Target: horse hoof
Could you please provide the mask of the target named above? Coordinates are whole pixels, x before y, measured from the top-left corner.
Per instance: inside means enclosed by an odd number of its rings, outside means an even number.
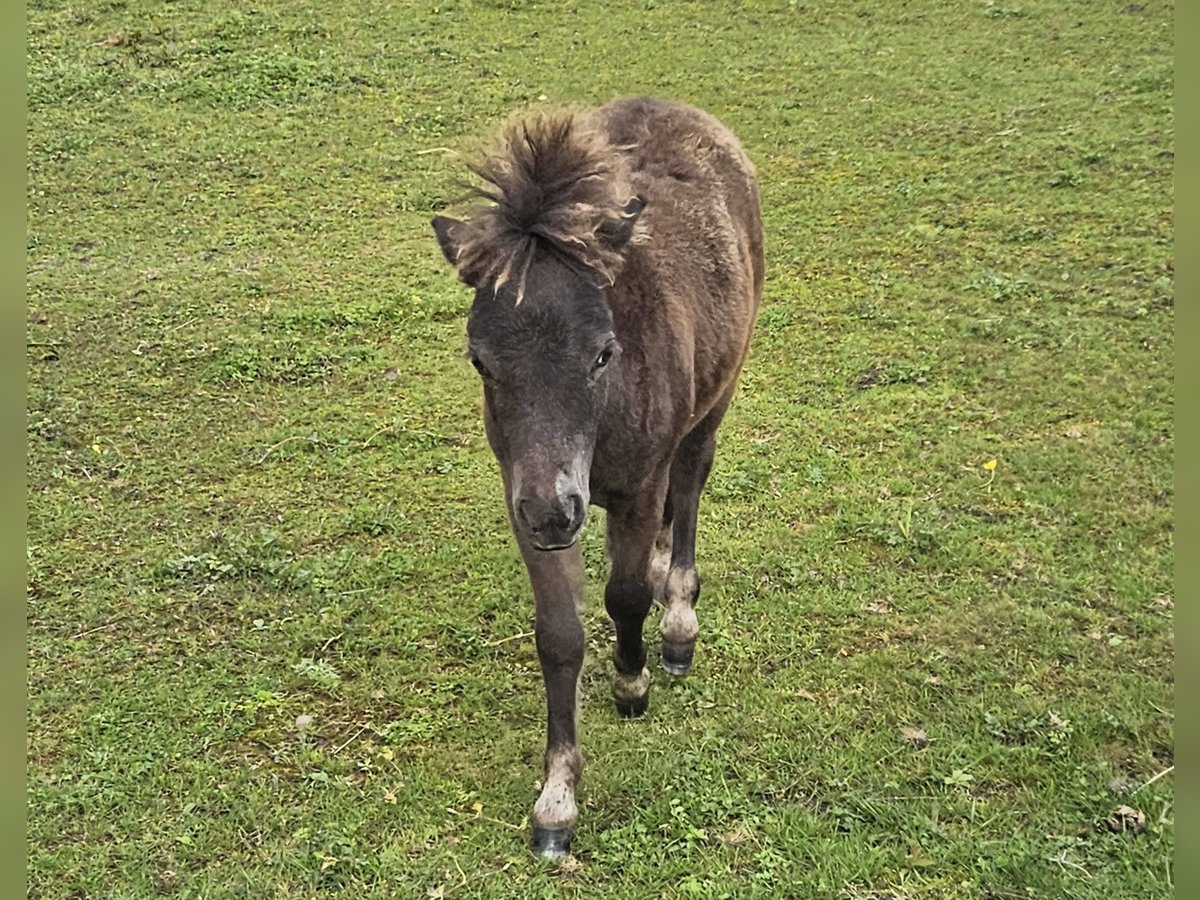
[[[617,713],[624,718],[637,718],[642,716],[648,709],[648,701],[649,691],[646,694],[639,698],[629,701],[618,700],[614,699],[614,702]]]
[[[662,648],[662,656],[661,663],[664,670],[674,676],[685,676],[691,669],[695,647],[694,643],[686,644],[673,643],[664,641]]]
[[[531,842],[532,852],[546,859],[560,859],[569,853],[573,832],[572,828],[545,828],[534,825]]]

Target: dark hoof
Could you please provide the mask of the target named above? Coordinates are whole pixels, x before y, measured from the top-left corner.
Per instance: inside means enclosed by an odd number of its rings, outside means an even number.
[[[547,859],[558,859],[568,854],[574,830],[570,828],[563,828],[557,829],[534,826],[531,841],[531,848],[534,853]]]
[[[642,697],[633,701],[628,701],[614,700],[615,707],[618,714],[624,718],[637,718],[642,716],[648,709],[648,697],[649,691]]]
[[[682,676],[688,674],[692,665],[695,646],[694,643],[688,644],[678,644],[663,641],[662,650],[662,668],[673,676]]]

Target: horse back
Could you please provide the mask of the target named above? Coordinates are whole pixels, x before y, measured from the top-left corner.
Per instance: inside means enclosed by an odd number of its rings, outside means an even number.
[[[614,317],[629,365],[639,366],[626,412],[656,431],[664,430],[679,438],[732,390],[746,356],[763,285],[763,233],[755,170],[737,138],[712,115],[683,104],[649,98],[623,98],[598,109],[593,115],[611,143],[626,153],[633,187],[645,203],[639,236],[630,248],[626,265],[610,293]]]

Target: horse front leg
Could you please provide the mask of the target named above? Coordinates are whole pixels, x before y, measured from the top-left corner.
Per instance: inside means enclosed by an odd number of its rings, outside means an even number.
[[[534,593],[536,614],[535,627],[536,645],[545,685],[547,708],[547,737],[542,791],[534,806],[532,821],[532,850],[549,859],[568,853],[577,820],[575,789],[581,774],[582,758],[577,736],[579,679],[584,656],[584,634],[579,613],[583,591],[584,573],[579,543],[565,549],[549,551],[536,550],[522,542],[521,548]]]
[[[612,692],[617,712],[624,717],[641,716],[647,710],[650,680],[643,637],[643,625],[656,590],[650,572],[650,562],[662,525],[666,486],[662,486],[625,503],[613,504],[608,515],[608,546],[613,568],[605,592],[606,609],[614,624],[616,636],[613,652],[614,674]]]

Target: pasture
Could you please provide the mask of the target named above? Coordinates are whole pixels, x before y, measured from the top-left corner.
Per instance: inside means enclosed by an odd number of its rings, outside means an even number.
[[[829,2],[293,2],[28,2],[28,717],[27,721],[29,898],[560,897],[1033,898],[1169,897],[1173,889],[1173,150],[1173,5],[1155,0],[1064,4],[1037,0]],[[573,856],[556,866],[530,856],[526,818],[541,775],[545,712],[527,581],[507,524],[497,469],[482,432],[478,380],[463,355],[468,293],[445,267],[428,222],[461,194],[462,158],[512,112],[547,102],[594,104],[633,92],[673,97],[708,109],[738,134],[758,169],[766,233],[765,298],[740,389],[722,428],[699,524],[700,637],[692,674],[677,681],[655,670],[649,714],[622,721],[610,705],[603,514],[593,509],[582,540],[589,577],[581,736],[586,763]],[[645,628],[656,660],[657,616]]]

